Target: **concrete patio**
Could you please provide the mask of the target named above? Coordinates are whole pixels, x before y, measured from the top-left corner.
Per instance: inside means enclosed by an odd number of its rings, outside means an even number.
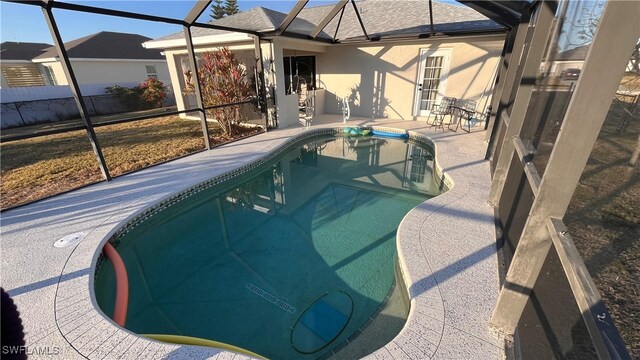
[[[117,326],[98,310],[92,297],[94,267],[98,250],[123,222],[139,214],[151,205],[213,177],[240,167],[263,156],[292,138],[309,131],[343,126],[337,115],[324,115],[316,118],[308,131],[302,126],[276,130],[150,168],[2,213],[2,287],[10,293],[20,310],[27,338],[27,350],[35,357],[60,357],[66,359],[139,358],[143,359],[172,358],[246,358],[241,355],[210,348],[166,344],[140,337]],[[493,210],[486,202],[490,185],[489,163],[485,159],[484,133],[477,124],[470,132],[434,131],[424,122],[383,119],[354,119],[348,122],[349,126],[372,126],[405,130],[428,137],[436,145],[436,161],[454,185],[451,190],[420,205],[407,214],[399,228],[397,237],[399,257],[411,301],[411,310],[405,328],[392,342],[370,355],[370,359],[498,359],[504,357],[503,342],[490,332],[488,323],[499,292],[498,267]],[[53,248],[54,240],[78,231],[87,235],[76,247]]]

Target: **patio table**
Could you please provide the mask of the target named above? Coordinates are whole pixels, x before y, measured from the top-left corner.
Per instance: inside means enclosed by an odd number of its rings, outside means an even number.
[[[475,112],[462,106],[453,105],[451,106],[452,112],[452,120],[448,125],[448,129],[456,132],[460,125],[461,118],[466,118],[468,122],[473,116]],[[470,129],[466,130],[462,127],[463,130],[470,132]],[[455,124],[455,129],[450,128]]]

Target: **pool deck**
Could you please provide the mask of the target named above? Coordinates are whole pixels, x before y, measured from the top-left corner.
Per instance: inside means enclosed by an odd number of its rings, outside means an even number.
[[[135,359],[182,358],[241,359],[247,356],[211,348],[166,344],[140,337],[116,325],[97,309],[91,298],[93,262],[99,248],[121,223],[154,203],[215,176],[237,168],[268,153],[277,146],[306,130],[301,127],[276,130],[120,177],[2,213],[1,218],[1,285],[13,298],[21,313],[26,334],[27,350],[31,358],[98,359]],[[399,255],[411,301],[411,309],[406,326],[394,340],[367,357],[373,359],[499,359],[504,357],[502,342],[490,330],[488,323],[499,292],[498,265],[493,215],[493,210],[486,202],[490,186],[489,163],[483,160],[486,147],[483,130],[475,129],[471,133],[434,130],[423,122],[382,119],[351,119],[348,124],[404,129],[428,136],[436,144],[436,161],[455,184],[451,190],[420,205],[409,212],[400,225],[397,236]],[[85,232],[85,238],[75,247],[55,248],[53,242],[67,234]],[[333,114],[316,118],[311,129],[342,126]]]

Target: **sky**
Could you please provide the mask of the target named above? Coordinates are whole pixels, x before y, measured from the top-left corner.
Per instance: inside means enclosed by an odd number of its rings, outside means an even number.
[[[54,14],[63,39],[66,42],[102,31],[134,33],[153,38],[157,38],[182,31],[181,26],[153,22],[77,12],[66,10],[54,9]],[[0,2],[0,41],[38,42],[51,44],[52,40],[41,10],[38,6]],[[183,19],[198,0],[59,0],[64,2],[160,16]],[[579,39],[579,34],[585,27],[578,24],[586,17],[600,16],[602,0],[583,0],[579,2],[570,2],[567,11],[567,20],[559,40],[560,51],[585,43],[584,39]],[[295,4],[297,0],[267,0],[259,1],[237,0],[241,11],[260,6],[287,13]],[[336,0],[329,1],[319,0],[310,0],[306,7],[331,4],[335,4]],[[200,16],[199,22],[206,22],[210,20],[208,9]],[[460,5],[455,0],[438,0],[448,3]]]
[[[181,26],[108,16],[97,15],[58,9],[54,9],[54,14],[62,37],[65,42],[102,31],[109,31],[135,33],[152,38],[156,38],[177,32],[182,31]],[[38,6],[0,2],[0,41],[38,42],[51,44],[52,40],[41,10]],[[116,0],[60,0],[67,3],[71,3],[166,17],[183,19],[188,13],[197,1],[193,0],[132,0],[128,1]],[[256,1],[238,0],[240,11],[260,6],[287,13],[295,4],[296,0],[276,0]],[[335,4],[336,0],[330,1],[310,0],[307,7],[331,4]],[[199,19],[200,23],[210,21],[208,9]],[[458,4],[453,0],[439,0],[447,3]]]
[[[101,31],[111,31],[135,33],[152,38],[161,37],[182,30],[180,26],[107,16],[89,14],[65,10],[54,9],[54,14],[63,39],[66,42]],[[43,17],[42,10],[37,6],[0,2],[0,41],[11,41],[52,43],[51,37]],[[197,1],[194,0],[135,0],[131,1],[87,0],[63,0],[64,2],[147,14],[152,15],[183,19]],[[257,6],[261,6],[287,13],[295,4],[295,0],[283,1],[250,1],[238,0],[239,6],[241,11]],[[311,0],[307,6],[316,6],[336,3],[334,1]],[[202,23],[210,20],[208,9],[199,19]]]

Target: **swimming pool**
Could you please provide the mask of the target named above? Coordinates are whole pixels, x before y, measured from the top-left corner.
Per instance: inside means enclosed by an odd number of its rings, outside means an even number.
[[[126,266],[130,283],[129,308],[125,327],[139,334],[174,334],[214,340],[247,349],[269,358],[288,359],[324,357],[361,331],[389,297],[396,277],[396,256],[395,233],[402,218],[412,207],[442,192],[442,185],[435,171],[433,151],[427,143],[376,137],[322,135],[306,139],[293,144],[265,163],[174,200],[127,225],[112,239]],[[109,316],[113,313],[115,278],[113,270],[103,259],[95,274],[95,295],[101,309]],[[385,341],[370,348],[371,352],[384,345]]]

